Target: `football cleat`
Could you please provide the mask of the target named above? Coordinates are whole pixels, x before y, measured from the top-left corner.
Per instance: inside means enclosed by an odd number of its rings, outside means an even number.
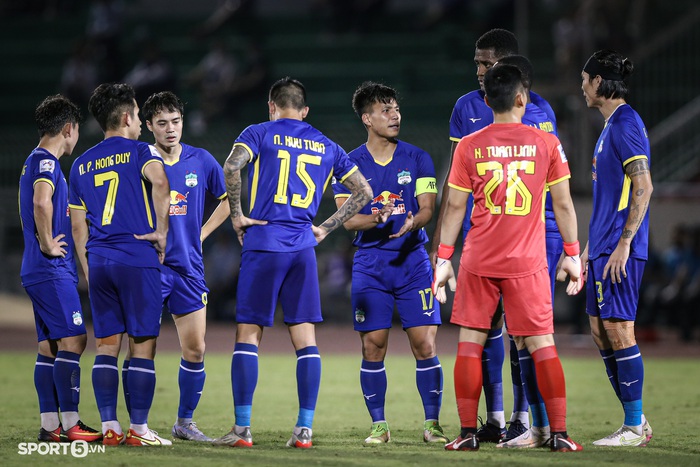
[[[476,436],[479,442],[488,442],[497,443],[503,440],[506,434],[506,430],[505,427],[501,428],[489,422],[481,425],[481,426],[477,431]],[[478,419],[481,421],[481,418]]]
[[[642,427],[646,440],[644,445],[645,445],[652,439],[653,435],[653,431],[648,421],[644,415],[642,415]]]
[[[103,445],[112,446],[116,446],[125,443],[125,437],[124,433],[117,433],[113,429],[108,429],[103,435],[102,441]]]
[[[545,427],[536,427],[532,426],[520,435],[507,441],[505,440],[495,446],[498,448],[535,448],[544,446],[548,444],[550,437],[550,430],[549,426]]]
[[[202,442],[209,442],[213,441],[213,439],[205,435],[197,426],[195,422],[190,422],[186,424],[181,424],[176,422],[173,426],[171,433],[174,438],[184,440],[188,440]]]
[[[80,440],[88,442],[93,442],[100,441],[104,438],[102,432],[85,425],[80,419],[75,426],[67,430],[62,430],[62,435],[70,442]]]
[[[453,441],[445,445],[445,450],[452,451],[475,451],[479,450],[479,441],[475,433],[469,433],[464,438],[460,435]]]
[[[387,422],[379,422],[374,424],[373,422],[370,435],[364,441],[365,444],[377,444],[388,443],[391,438],[389,428]]]
[[[149,429],[143,434],[136,433],[133,429],[129,429],[126,435],[126,439],[125,444],[132,446],[168,446],[173,445],[171,441],[164,438],[160,437],[156,431]]]
[[[449,439],[445,435],[442,428],[437,420],[431,420],[425,422],[424,427],[423,438],[424,442],[433,443],[442,443],[444,444],[449,442]]]
[[[212,445],[219,445],[224,446],[249,448],[253,446],[252,433],[251,435],[250,427],[239,427],[234,426],[229,433],[212,441]],[[236,430],[238,428],[238,433]]]
[[[40,442],[63,442],[68,441],[63,437],[62,428],[59,423],[59,427],[52,431],[47,430],[42,427],[40,429],[37,439]]]
[[[307,449],[312,447],[312,429],[305,427],[295,427],[292,436],[286,444],[287,447],[292,447],[296,448]]]
[[[646,446],[647,439],[642,428],[638,428],[639,433],[631,427],[623,425],[616,431],[606,437],[593,442],[592,444],[596,446]]]
[[[509,426],[507,430],[505,435],[501,441],[502,442],[509,441],[516,438],[524,433],[528,431],[528,427],[523,424],[520,420],[513,420],[515,421],[509,422]]]
[[[551,437],[551,441],[550,446],[552,452],[565,452],[582,451],[583,447],[579,444],[572,440],[569,436],[565,437],[561,434],[557,433]]]

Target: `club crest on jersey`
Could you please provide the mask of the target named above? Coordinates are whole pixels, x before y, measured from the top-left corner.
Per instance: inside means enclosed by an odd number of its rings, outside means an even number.
[[[191,172],[187,172],[185,176],[185,183],[187,187],[195,187],[198,183],[198,177],[195,171]]]
[[[398,182],[399,184],[404,185],[410,184],[412,180],[410,171],[405,170],[403,171],[402,171],[397,174]]]
[[[46,160],[41,160],[39,164],[39,171],[42,173],[46,172],[53,173],[55,169],[55,161],[50,159],[44,159]]]
[[[83,321],[81,313],[78,309],[77,311],[72,312],[72,317],[74,325],[79,326],[83,324]]]
[[[355,320],[359,323],[363,323],[365,320],[365,311],[359,308],[355,310]]]
[[[603,141],[602,139],[599,145],[598,150],[598,151],[596,152],[601,153],[603,149]]]

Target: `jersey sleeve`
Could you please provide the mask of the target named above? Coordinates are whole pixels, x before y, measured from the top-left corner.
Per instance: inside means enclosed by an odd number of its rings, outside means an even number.
[[[636,160],[649,158],[647,152],[644,142],[646,138],[639,126],[635,124],[634,120],[630,119],[625,122],[626,131],[610,132],[613,134],[612,143],[616,150],[615,152],[620,158],[621,163],[624,167],[631,162]]]
[[[254,162],[260,152],[260,147],[261,147],[265,131],[263,126],[259,124],[247,126],[235,141],[233,145],[234,149],[237,146],[244,148],[249,154],[249,163]]]
[[[415,195],[418,196],[425,193],[431,193],[438,194],[434,164],[430,155],[424,151],[419,151],[417,159],[417,166],[416,189]]]
[[[335,144],[335,155],[333,169],[333,177],[342,184],[348,176],[358,170],[357,165],[351,160],[347,154],[339,145]]]
[[[468,169],[467,152],[469,149],[469,142],[472,138],[463,138],[458,144],[454,153],[453,161],[448,180],[448,186],[457,190],[467,192],[472,192],[473,190],[471,180],[469,176]]]
[[[213,156],[208,151],[204,150],[202,155],[207,172],[207,190],[212,195],[218,199],[224,199],[227,193],[226,189],[224,176],[222,168]]]
[[[462,98],[460,98],[455,104],[452,111],[449,122],[449,138],[451,141],[458,142],[462,136],[466,134],[464,127],[463,117],[460,111]]]
[[[546,138],[550,163],[547,178],[547,185],[551,186],[570,178],[570,172],[566,155],[562,146],[558,138],[551,134],[547,134],[547,138]]]
[[[147,179],[144,172],[146,166],[152,163],[158,163],[163,164],[163,160],[155,146],[144,143],[139,142],[137,145],[138,165],[140,173],[142,178]]]
[[[79,179],[79,163],[77,159],[73,164],[70,171],[69,178],[70,181],[68,193],[68,197],[69,207],[73,209],[86,210],[86,208],[82,200],[80,192]]]
[[[33,159],[30,169],[30,175],[32,182],[32,187],[35,187],[37,182],[45,182],[49,184],[54,192],[55,191],[58,178],[61,170],[57,160],[55,159],[46,157],[38,159],[38,162]]]

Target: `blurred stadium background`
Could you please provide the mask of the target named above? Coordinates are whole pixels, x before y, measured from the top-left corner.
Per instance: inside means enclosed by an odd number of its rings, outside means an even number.
[[[652,247],[639,322],[650,329],[678,327],[679,336],[692,341],[700,278],[700,79],[700,5],[694,0],[243,0],[0,0],[0,196],[7,201],[0,215],[0,246],[5,256],[0,272],[0,293],[12,300],[24,299],[19,273],[23,245],[17,209],[17,185],[21,164],[38,141],[33,122],[33,109],[46,95],[63,92],[81,104],[85,118],[74,156],[61,161],[65,174],[76,156],[101,140],[101,132],[87,111],[87,98],[96,85],[105,81],[128,81],[138,89],[140,104],[152,92],[171,88],[187,102],[183,142],[206,148],[222,163],[235,137],[249,124],[265,120],[267,91],[272,81],[286,75],[300,79],[307,87],[311,111],[307,120],[349,150],[364,142],[366,133],[349,106],[353,90],[364,80],[382,81],[400,91],[403,119],[402,138],[429,151],[442,178],[449,158],[448,121],[455,99],[477,87],[473,63],[474,41],[486,31],[497,26],[516,32],[522,53],[532,60],[536,73],[533,89],[550,101],[558,118],[559,134],[570,160],[581,237],[585,239],[590,206],[590,156],[603,123],[599,112],[587,109],[580,90],[580,68],[591,53],[601,48],[613,48],[627,54],[635,63],[629,102],[644,118],[652,144],[652,170],[655,188],[652,210]],[[204,245],[212,319],[231,320],[239,251],[228,223]],[[318,248],[325,314],[330,321],[349,323],[349,270],[352,253],[348,232],[337,232]],[[572,325],[573,332],[588,332],[580,299],[560,300],[555,313],[559,322]],[[4,301],[0,316],[16,315],[16,301]],[[334,210],[330,189],[319,217]],[[141,140],[151,140],[144,126]]]

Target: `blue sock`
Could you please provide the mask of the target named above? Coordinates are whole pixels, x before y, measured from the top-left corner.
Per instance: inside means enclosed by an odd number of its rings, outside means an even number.
[[[642,414],[642,395],[644,376],[644,367],[641,354],[637,345],[614,352],[616,362],[618,371],[618,377],[621,399],[625,414],[625,419],[624,424],[628,426],[637,426],[642,424],[641,418]]]
[[[137,358],[132,357],[130,361],[128,380],[131,407],[130,418],[132,424],[147,424],[148,416],[154,396],[156,381],[156,377],[154,361],[149,359]]]
[[[443,374],[441,365],[437,356],[424,360],[416,360],[416,384],[423,403],[424,412],[426,420],[438,420],[442,401],[443,383]]]
[[[528,401],[523,386],[521,376],[521,372],[517,347],[512,336],[509,336],[509,347],[510,367],[512,382],[514,403],[513,412],[528,412]]]
[[[316,404],[320,385],[321,375],[321,358],[317,346],[309,346],[296,351],[297,359],[296,375],[299,406],[299,412],[296,426],[312,428]]]
[[[117,420],[117,414],[116,410],[119,384],[119,371],[117,365],[117,358],[105,355],[96,355],[92,371],[92,381],[97,405],[102,422]]]
[[[235,415],[235,424],[239,426],[251,426],[251,417],[253,397],[257,383],[258,377],[258,347],[252,344],[236,343],[234,349],[231,367],[231,380],[232,384]]]
[[[535,365],[529,352],[526,348],[518,351],[523,389],[526,395],[532,414],[532,426],[539,427],[549,426],[549,422],[544,402],[538,388],[536,378]]]
[[[620,385],[618,379],[618,368],[613,349],[604,349],[599,351],[602,357],[609,380],[619,400],[622,401],[621,396],[620,389]]]
[[[366,405],[373,422],[385,421],[385,415],[384,411],[387,386],[387,378],[384,361],[376,362],[370,362],[362,359],[360,374],[360,383]]]
[[[34,381],[39,403],[40,413],[58,412],[59,403],[54,384],[54,379],[53,375],[54,367],[54,358],[49,357],[37,354],[34,372]]]
[[[487,412],[503,412],[503,403],[502,370],[505,354],[502,333],[502,328],[489,331],[482,355],[482,362],[483,384]]]
[[[199,362],[195,363],[186,361],[183,357],[181,360],[178,378],[180,393],[180,399],[178,411],[178,417],[191,419],[201,397],[205,381],[206,375],[204,368],[204,362]]]
[[[128,414],[131,415],[131,408],[130,397],[128,387],[128,373],[130,361],[125,359],[123,362],[121,374],[122,380],[122,385],[125,403],[126,409]]]
[[[72,352],[64,351],[58,351],[55,361],[53,372],[54,382],[59,402],[59,406],[62,412],[77,412],[78,408],[80,393],[80,355]]]

